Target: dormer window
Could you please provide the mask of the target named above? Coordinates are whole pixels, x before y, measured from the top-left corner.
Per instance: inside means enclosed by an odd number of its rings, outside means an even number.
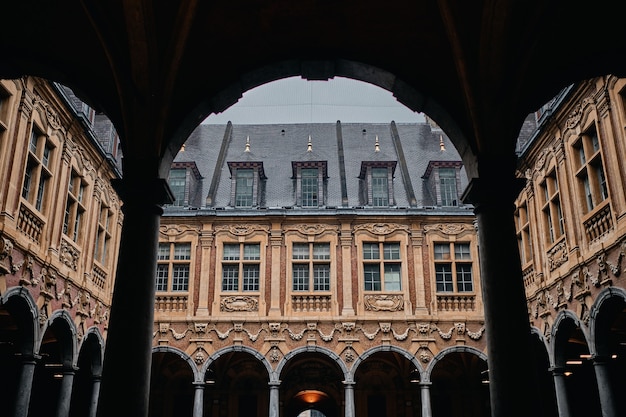
[[[242,208],[259,206],[261,204],[262,186],[262,180],[266,179],[263,169],[263,162],[228,162],[231,173],[231,206]]]
[[[250,150],[250,140],[249,136],[246,140],[245,150],[241,156],[240,162],[227,162],[231,173],[231,201],[230,205],[239,208],[247,208],[259,206],[263,204],[264,185],[265,175],[262,161],[255,161],[255,157]]]
[[[312,146],[310,136],[304,161],[293,161],[292,166],[293,178],[295,179],[296,195],[296,205],[302,207],[306,208],[323,206],[325,201],[325,181],[327,177],[327,162],[319,160],[320,158],[312,152]]]
[[[395,169],[397,162],[380,152],[379,140],[376,136],[375,148],[372,159],[361,163],[361,170],[358,178],[361,180],[361,200],[363,204],[375,207],[388,207],[394,205],[393,180]]]
[[[426,181],[434,205],[447,207],[458,206],[460,201],[459,191],[460,189],[460,169],[462,166],[462,161],[430,161],[426,171],[422,178]]]
[[[195,162],[174,162],[171,166],[168,178],[168,183],[171,191],[174,197],[174,201],[172,205],[177,206],[190,207],[199,207],[201,195],[200,192],[202,178]]]

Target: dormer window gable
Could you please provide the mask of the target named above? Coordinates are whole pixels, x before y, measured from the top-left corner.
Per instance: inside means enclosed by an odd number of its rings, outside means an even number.
[[[228,166],[231,174],[231,200],[230,205],[234,207],[246,208],[247,207],[256,207],[261,205],[263,188],[262,184],[267,178],[265,174],[262,162],[248,161],[244,162],[228,162]]]
[[[324,205],[325,197],[325,187],[327,176],[327,161],[292,161],[292,177],[295,181],[296,191],[296,206],[305,207],[319,207]]]
[[[460,188],[460,170],[463,165],[461,161],[430,161],[425,173],[422,177],[427,183],[432,196],[434,200],[435,205],[448,207],[460,205],[460,197],[459,192]]]
[[[395,205],[394,195],[393,180],[397,161],[362,161],[359,177],[362,185],[361,192],[361,198],[366,206],[380,207],[387,207]]]

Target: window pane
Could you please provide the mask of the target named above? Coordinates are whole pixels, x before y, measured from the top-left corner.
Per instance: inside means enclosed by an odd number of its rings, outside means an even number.
[[[330,244],[326,243],[317,243],[313,244],[313,259],[330,259]]]
[[[364,291],[381,291],[380,267],[378,264],[370,265],[366,264],[364,267]]]
[[[238,277],[239,269],[238,265],[223,265],[222,288],[223,291],[238,291]]]
[[[471,259],[470,248],[470,247],[469,243],[455,243],[454,247],[455,249],[455,258],[456,260],[465,259]]]
[[[400,268],[400,264],[391,264],[387,263],[384,267],[385,275],[385,286],[384,284],[385,291],[401,291]]]
[[[188,244],[175,244],[174,251],[174,259],[177,260],[189,260],[190,258],[191,248],[191,244],[187,243]]]
[[[240,254],[240,249],[239,244],[224,244],[224,248],[223,259],[226,260],[239,260]]]
[[[173,270],[172,291],[188,291],[189,273],[189,265],[174,265]]]
[[[388,180],[388,168],[372,168],[372,206],[389,206]]]
[[[457,191],[456,174],[456,170],[452,168],[439,168],[440,191],[441,199],[441,206],[457,206]]]
[[[183,205],[185,199],[186,177],[186,169],[171,169],[169,177],[169,185],[175,199],[174,205]]]
[[[363,246],[363,258],[366,259],[380,259],[379,248],[379,247],[378,243],[364,243]]]
[[[258,263],[253,265],[244,265],[243,270],[243,291],[259,291],[259,267]]]
[[[244,247],[244,260],[259,260],[260,258],[260,245],[258,244],[245,244]]]
[[[293,291],[309,291],[309,266],[306,264],[293,264]]]
[[[400,259],[400,245],[397,243],[387,243],[383,245],[384,256],[383,254],[385,260],[395,260]]]
[[[159,264],[161,265],[157,265],[156,278],[156,291],[167,291],[168,279],[168,265]]]
[[[309,259],[309,244],[307,243],[294,243],[293,246],[293,253],[292,258],[295,259]]]
[[[313,269],[314,273],[314,291],[330,291],[330,265],[326,264],[316,264]]]
[[[453,290],[452,272],[450,264],[435,264],[436,278],[436,292],[452,292]]]
[[[253,204],[253,195],[254,173],[252,169],[236,169],[236,179],[235,202],[236,207],[251,207]]]
[[[170,244],[168,243],[159,243],[158,248],[157,259],[160,260],[169,260],[170,256]]]
[[[437,260],[449,260],[450,258],[450,245],[448,244],[435,244],[434,247],[434,259]]]
[[[473,291],[472,275],[471,268],[471,264],[457,264],[456,268],[457,280],[457,286],[459,292],[469,292]]]
[[[307,207],[314,207],[318,206],[318,169],[316,168],[301,169],[301,182],[302,202],[302,206]]]

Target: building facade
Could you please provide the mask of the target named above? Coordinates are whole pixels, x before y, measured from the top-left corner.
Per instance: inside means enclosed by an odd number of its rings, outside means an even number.
[[[530,320],[537,348],[541,380],[551,380],[560,415],[579,416],[622,416],[626,409],[622,393],[626,387],[626,282],[623,275],[626,225],[625,172],[624,168],[626,112],[624,97],[626,80],[611,75],[593,79],[570,86],[537,112],[538,127],[528,141],[520,143],[519,174],[526,182],[516,202],[516,225]],[[551,387],[546,382],[546,393]]]
[[[461,195],[468,182],[458,154],[440,129],[429,123],[407,124],[337,124],[200,125],[174,160],[169,183],[178,201],[162,215],[158,254],[152,380],[151,415],[256,416],[296,416],[310,408],[327,416],[357,416],[488,415],[489,405],[487,366],[477,241],[472,206],[461,203]]]
[[[69,409],[76,416],[94,415],[106,336],[122,221],[121,202],[110,184],[120,173],[117,158],[117,136],[108,121],[83,103],[64,87],[33,77],[0,81],[0,239],[0,415],[15,416],[68,415]]]
[[[163,208],[156,267],[150,407],[150,416],[335,416],[489,416],[489,378],[477,234],[473,207],[461,201],[468,182],[458,154],[443,131],[431,122],[414,124],[337,124],[198,126],[174,160],[168,181],[176,202]],[[0,374],[3,416],[95,415],[122,220],[121,202],[110,184],[120,175],[118,141],[110,123],[61,86],[32,77],[0,81],[0,169],[3,180],[0,190]],[[524,184],[516,203],[515,221],[535,351],[520,360],[520,372],[535,373],[537,416],[619,416],[624,409],[626,326],[626,286],[623,275],[626,170],[621,161],[626,152],[625,79],[608,76],[571,85],[530,118],[519,142],[519,178]]]

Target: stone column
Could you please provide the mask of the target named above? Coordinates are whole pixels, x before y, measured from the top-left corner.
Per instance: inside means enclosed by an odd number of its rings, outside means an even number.
[[[100,389],[101,376],[95,374],[92,378],[92,386],[91,399],[89,411],[89,417],[96,417],[97,408]]]
[[[611,382],[609,364],[610,359],[604,356],[595,356],[593,359],[594,368],[599,395],[602,414],[603,417],[616,417],[620,416],[615,399],[616,397]]]
[[[19,388],[18,387],[13,417],[26,417],[28,414],[34,374],[36,366],[36,359],[32,356],[25,356],[21,362],[21,367],[17,383]]]
[[[282,271],[281,266],[281,251],[283,243],[282,228],[281,224],[278,222],[273,222],[270,232],[270,239],[271,257],[272,261],[271,266],[271,277],[270,281],[271,285],[270,302],[270,307],[268,315],[274,317],[281,317],[280,297],[281,291],[281,275]]]
[[[463,201],[473,203],[478,227],[478,238],[480,258],[480,278],[484,308],[488,358],[489,363],[491,412],[493,417],[529,416],[534,414],[535,389],[532,372],[520,372],[520,360],[527,360],[528,354],[532,349],[530,327],[514,220],[514,201],[522,187],[523,182],[515,179],[511,167],[506,166],[505,161],[488,161],[482,161],[481,178],[474,178],[465,193]]]
[[[280,382],[270,382],[269,386],[270,386],[269,410],[268,417],[279,417],[279,394]]]
[[[422,225],[420,224],[413,224],[411,232],[411,243],[413,251],[413,262],[415,278],[415,293],[416,299],[415,310],[415,314],[428,314],[428,310],[426,304],[426,291],[424,275],[423,258],[423,234],[421,229]]]
[[[343,299],[343,307],[341,313],[342,316],[355,316],[355,311],[353,306],[352,291],[353,279],[356,278],[356,272],[353,278],[352,265],[352,258],[351,254],[352,244],[352,233],[351,224],[346,222],[341,222],[340,241],[342,257],[342,277]]]
[[[354,382],[350,382],[344,381],[344,389],[345,395],[344,393],[345,402],[344,409],[345,407],[344,413],[344,417],[355,417],[354,390]]]
[[[204,405],[203,401],[204,395],[203,397],[205,385],[203,382],[194,382],[194,394],[193,413],[193,417],[203,417]]]
[[[559,367],[549,368],[553,376],[555,388],[555,393],[557,404],[559,417],[568,417],[571,415],[570,413],[567,392],[566,388],[565,381],[564,369]]]
[[[213,231],[202,229],[200,238],[201,252],[201,260],[202,266],[201,271],[203,271],[198,278],[199,278],[199,296],[198,307],[196,313],[197,317],[207,317],[210,315],[209,310],[209,274],[213,241]]]
[[[68,417],[69,415],[71,401],[71,397],[73,384],[75,372],[74,369],[64,369],[59,393],[59,397],[57,405],[57,410],[56,417]]]
[[[144,417],[148,416],[152,341],[153,337],[156,259],[160,218],[162,211],[161,204],[174,202],[166,180],[159,178],[150,178],[141,170],[150,171],[142,161],[133,161],[128,170],[124,170],[124,179],[113,183],[123,202],[122,208],[124,217],[118,260],[103,367],[101,389],[97,415],[101,417]]]
[[[433,384],[430,382],[420,382],[419,387],[420,385],[421,401],[421,417],[432,417],[432,410],[430,394],[430,386]]]

